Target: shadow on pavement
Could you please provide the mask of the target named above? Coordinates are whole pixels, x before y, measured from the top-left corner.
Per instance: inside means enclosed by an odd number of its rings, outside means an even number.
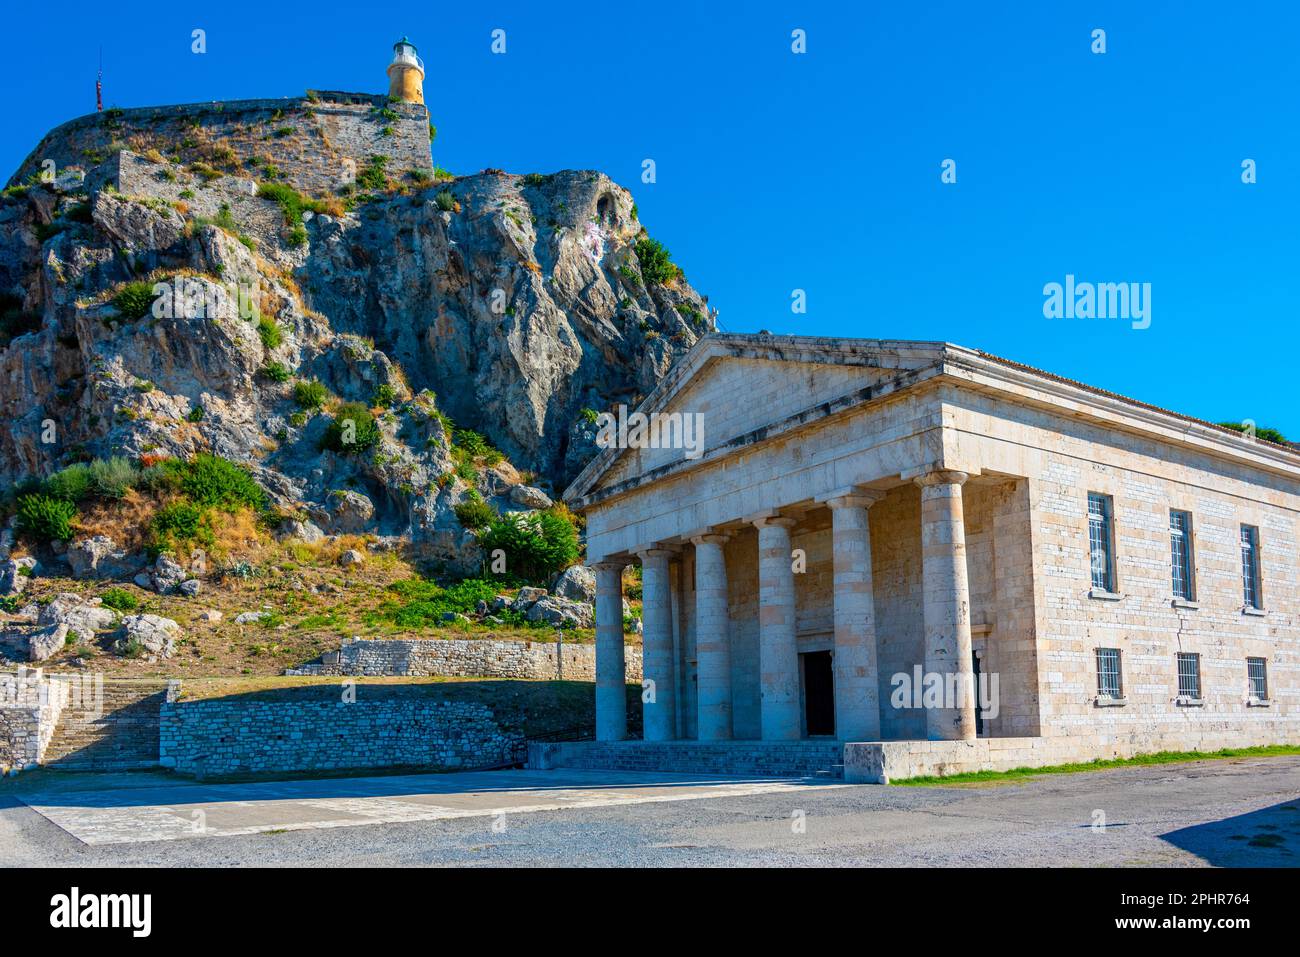
[[[1202,858],[1210,865],[1221,867],[1300,867],[1300,797],[1291,800],[1252,812],[1169,832],[1159,836],[1176,847]]]

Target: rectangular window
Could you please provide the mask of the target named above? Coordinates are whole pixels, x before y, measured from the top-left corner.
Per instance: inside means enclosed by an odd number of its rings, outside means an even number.
[[[1107,698],[1118,699],[1122,697],[1122,683],[1120,663],[1120,653],[1119,649],[1096,648],[1096,658],[1099,696]]]
[[[1112,593],[1115,589],[1112,526],[1112,500],[1110,496],[1089,492],[1088,497],[1088,510],[1091,563],[1091,579],[1093,587]]]
[[[1178,695],[1183,698],[1200,699],[1201,695],[1199,663],[1199,654],[1193,653],[1177,653],[1178,682]]]
[[[1188,511],[1170,510],[1170,524],[1173,596],[1191,602],[1194,595],[1193,573],[1192,518]]]
[[[1266,659],[1262,658],[1251,657],[1247,659],[1250,696],[1261,701],[1266,701],[1268,697]]]
[[[1240,531],[1243,591],[1245,607],[1259,609],[1263,608],[1260,585],[1260,577],[1258,528],[1242,524]]]

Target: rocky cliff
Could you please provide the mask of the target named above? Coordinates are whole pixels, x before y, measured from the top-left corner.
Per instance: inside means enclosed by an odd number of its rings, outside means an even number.
[[[49,473],[73,461],[118,454],[146,458],[210,451],[248,465],[278,505],[343,529],[407,535],[445,560],[475,562],[472,537],[451,511],[470,494],[503,497],[522,480],[511,464],[556,491],[594,454],[593,412],[647,393],[678,357],[713,326],[708,306],[642,229],[631,195],[599,172],[510,175],[496,170],[456,178],[435,169],[428,155],[427,117],[422,108],[354,95],[311,94],[303,100],[163,109],[84,118],[53,131],[24,164],[0,200],[0,418],[0,486]],[[506,462],[486,470],[457,469],[454,429],[474,429],[505,455]],[[340,410],[347,401],[369,406],[378,432],[339,452]]]

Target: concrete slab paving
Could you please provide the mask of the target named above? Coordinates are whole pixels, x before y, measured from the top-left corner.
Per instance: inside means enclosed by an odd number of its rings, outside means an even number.
[[[427,821],[755,795],[845,787],[841,782],[786,778],[746,778],[639,772],[620,772],[559,769],[547,771],[522,770],[230,784],[159,783],[99,790],[65,790],[54,787],[16,795],[22,802],[87,846],[244,835],[271,832]]]

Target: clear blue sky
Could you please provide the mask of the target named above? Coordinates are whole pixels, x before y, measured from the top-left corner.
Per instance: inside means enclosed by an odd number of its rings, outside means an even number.
[[[0,166],[8,177],[49,126],[91,110],[98,47],[103,46],[107,105],[127,106],[299,94],[307,87],[382,92],[392,41],[408,33],[429,67],[425,96],[438,131],[434,160],[454,172],[599,168],[633,190],[647,229],[667,245],[728,330],[946,340],[977,347],[1201,418],[1258,420],[1300,440],[1300,404],[1295,397],[1300,246],[1300,5],[1288,2],[956,3],[749,3],[731,13],[694,3],[408,4],[310,3],[116,4],[20,4],[7,13]],[[1152,283],[1152,324],[1143,331],[1121,321],[1044,319],[1042,288],[1069,273],[1084,281]],[[490,53],[492,29],[506,29],[507,54]],[[207,54],[189,52],[194,28],[207,31]],[[1241,184],[1241,162],[1258,163],[1258,183]],[[1094,27],[1106,30],[1106,54],[1089,51]],[[940,164],[956,160],[957,184],[941,184]],[[808,313],[791,313],[793,289],[806,290]],[[807,54],[790,52],[795,27],[807,32]],[[639,181],[645,157],[657,163],[657,183]]]

